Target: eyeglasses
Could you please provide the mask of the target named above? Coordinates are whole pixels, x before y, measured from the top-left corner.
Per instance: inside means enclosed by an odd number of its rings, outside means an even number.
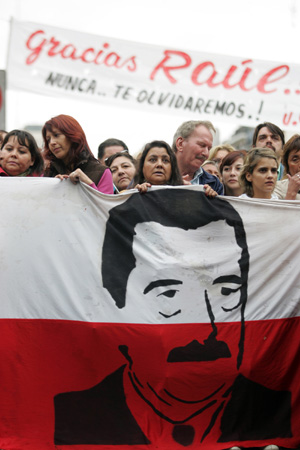
[[[105,164],[107,165],[107,161],[108,161],[113,157],[114,157],[116,153],[112,155],[111,155],[108,157],[104,159]],[[128,151],[129,150],[125,149],[119,152],[117,152],[118,154],[121,153],[128,153]]]

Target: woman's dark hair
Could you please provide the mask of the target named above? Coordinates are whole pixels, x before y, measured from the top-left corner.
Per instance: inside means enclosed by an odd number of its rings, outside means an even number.
[[[28,148],[31,154],[32,160],[33,158],[34,164],[29,169],[29,174],[33,174],[40,175],[43,173],[44,165],[44,161],[40,151],[34,137],[28,132],[24,130],[16,130],[9,131],[5,136],[2,144],[1,149],[5,146],[10,138],[14,136],[17,137],[19,144]]]
[[[239,150],[237,151],[233,151],[224,157],[219,167],[221,176],[225,165],[226,166],[231,166],[237,159],[241,158],[244,160],[246,156],[247,152],[246,150]]]
[[[283,155],[282,160],[285,170],[285,174],[290,174],[288,162],[290,152],[294,150],[300,151],[300,136],[299,134],[295,134],[290,138],[284,146],[283,149]]]
[[[136,160],[129,154],[127,150],[123,150],[125,151],[118,152],[114,154],[107,158],[106,162],[105,160],[105,165],[108,167],[110,167],[115,159],[119,157],[123,157],[127,158],[136,168]]]
[[[66,115],[62,114],[52,118],[44,124],[42,131],[42,135],[44,140],[44,146],[45,150],[44,153],[45,159],[51,162],[57,160],[57,159],[50,150],[49,147],[46,136],[47,131],[53,132],[53,128],[56,128],[70,140],[71,144],[69,152],[71,164],[75,166],[84,158],[88,157],[88,155],[93,155],[88,145],[84,131],[80,125],[73,117]]]
[[[143,174],[143,171],[145,159],[149,151],[154,147],[163,148],[166,150],[170,158],[171,168],[171,175],[170,179],[166,184],[175,186],[184,184],[178,167],[176,155],[169,145],[164,141],[156,140],[146,144],[139,160],[139,166],[137,174],[135,180],[135,184],[140,184],[146,181]]]

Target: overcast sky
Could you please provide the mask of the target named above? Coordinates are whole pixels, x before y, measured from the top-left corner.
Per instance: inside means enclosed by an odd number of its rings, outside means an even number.
[[[82,1],[70,0],[52,0],[48,2],[37,0],[0,0],[0,69],[6,69],[7,46],[9,39],[10,18],[61,27],[104,36],[150,44],[164,45],[178,48],[182,50],[193,50],[267,60],[300,64],[300,54],[298,50],[298,44],[300,32],[299,0],[151,0],[151,2],[140,0],[86,0]],[[125,141],[134,154],[147,142],[154,139],[164,139],[170,142],[176,129],[187,117],[172,116],[107,106],[103,107],[93,103],[47,97],[15,91],[7,91],[7,129],[21,128],[29,124],[42,124],[48,119],[59,114],[68,114],[73,116],[79,121],[86,133],[90,146],[95,153],[100,142],[109,137],[116,137]],[[235,129],[237,124],[214,123],[220,131],[221,140],[225,140]]]

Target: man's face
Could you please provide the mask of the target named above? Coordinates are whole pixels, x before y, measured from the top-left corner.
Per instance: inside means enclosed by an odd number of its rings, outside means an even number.
[[[256,147],[267,148],[271,148],[275,153],[279,159],[282,155],[283,144],[281,139],[279,135],[274,133],[266,127],[262,127],[259,131],[255,145]]]
[[[182,163],[181,166],[185,168],[187,172],[196,172],[207,158],[208,158],[209,152],[212,147],[213,141],[213,137],[210,131],[204,126],[200,125],[201,126],[196,127],[192,134],[186,139],[180,138],[177,141],[177,147],[180,154],[180,158]]]
[[[106,147],[104,151],[103,157],[100,159],[99,160],[104,166],[105,164],[105,160],[114,154],[120,152],[124,151],[124,148],[121,146],[117,145],[113,145],[113,146]]]
[[[136,267],[130,274],[127,285],[125,313],[129,317],[131,322],[155,324],[150,337],[143,333],[138,336],[135,345],[129,346],[129,354],[133,362],[133,370],[143,385],[149,383],[157,393],[164,387],[175,395],[191,398],[190,384],[184,382],[192,376],[197,376],[198,382],[192,384],[195,394],[202,398],[208,395],[206,381],[209,381],[210,393],[220,388],[220,378],[217,374],[223,373],[224,383],[230,384],[236,376],[238,348],[240,336],[240,308],[233,309],[240,302],[241,273],[238,261],[241,256],[241,248],[237,245],[232,226],[223,227],[224,222],[220,221],[189,231],[176,228],[165,227],[156,223],[145,223],[137,225],[133,245],[133,252],[136,258]],[[230,343],[226,337],[226,324],[219,323],[228,321],[237,323],[235,335],[230,337]],[[164,325],[164,338],[162,339],[158,324]],[[175,359],[170,363],[170,357],[175,351]],[[231,244],[224,249],[224,241]],[[181,357],[176,358],[180,346]],[[178,324],[174,334],[174,328],[171,324]],[[193,342],[192,350],[186,347]],[[136,298],[135,307],[131,300]],[[217,377],[214,383],[214,373]]]

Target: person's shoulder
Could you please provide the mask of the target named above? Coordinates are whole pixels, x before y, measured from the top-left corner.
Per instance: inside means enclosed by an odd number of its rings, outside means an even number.
[[[0,176],[9,176],[4,170],[1,166],[0,169]]]
[[[245,193],[241,194],[238,198],[251,199],[251,197],[250,197]]]
[[[219,194],[223,194],[223,185],[219,179],[215,176],[203,170],[202,174],[200,176],[200,184],[208,184]]]
[[[277,181],[275,187],[274,192],[278,197],[280,199],[284,199],[287,192],[288,186],[288,182],[289,180],[287,178]]]

